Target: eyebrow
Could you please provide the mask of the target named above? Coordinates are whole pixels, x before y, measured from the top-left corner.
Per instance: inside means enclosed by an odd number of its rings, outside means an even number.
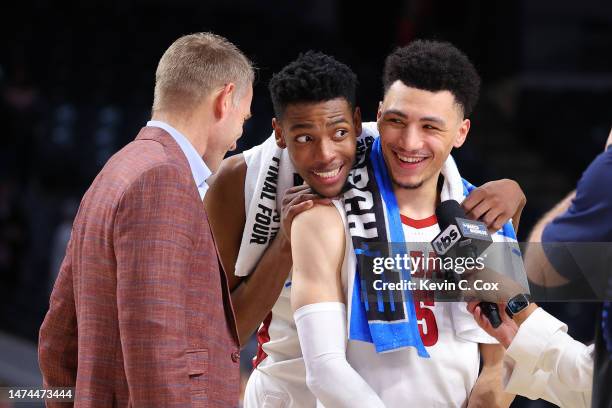
[[[289,130],[292,131],[300,129],[311,129],[315,126],[313,124],[309,123],[298,123],[293,125],[292,125]]]
[[[332,127],[336,125],[342,123],[346,123],[346,124],[350,123],[343,117],[341,117],[339,118],[326,123],[326,127]]]
[[[311,129],[315,127],[314,124],[310,123],[298,123],[293,125],[292,125],[289,130],[291,131],[303,129]],[[324,125],[327,127],[332,127],[338,124],[343,123],[349,123],[346,119],[342,117],[328,122]]]
[[[399,110],[395,109],[388,109],[383,112],[383,116],[387,115],[392,114],[399,116],[403,118],[407,118],[408,117],[406,114]]]
[[[443,119],[433,116],[425,116],[427,117],[423,117],[419,120],[422,121],[433,122],[441,125],[444,126],[446,125]]]
[[[446,124],[444,120],[438,117],[434,116],[426,116],[421,118],[420,117],[419,121],[424,122],[433,122],[443,126],[447,125]],[[383,112],[383,116],[391,114],[394,115],[407,119],[408,115],[401,111],[396,109],[390,109]]]

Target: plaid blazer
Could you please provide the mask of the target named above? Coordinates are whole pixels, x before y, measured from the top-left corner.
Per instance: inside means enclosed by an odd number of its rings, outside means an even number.
[[[49,310],[40,329],[39,360],[45,386],[76,386],[75,407],[231,407],[239,405],[239,347],[234,315],[225,276],[222,271],[206,214],[186,158],[173,138],[162,129],[145,126],[136,138],[109,160],[84,196],[73,225],[70,242],[51,296]]]

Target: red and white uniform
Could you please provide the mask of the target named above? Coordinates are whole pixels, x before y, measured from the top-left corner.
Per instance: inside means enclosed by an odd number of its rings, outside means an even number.
[[[480,359],[479,354],[478,343],[491,343],[496,342],[479,328],[467,311],[465,303],[434,302],[433,298],[425,293],[412,292],[415,299],[415,310],[418,321],[421,338],[431,358],[420,358],[415,348],[409,347],[385,353],[377,353],[372,343],[349,340],[347,346],[347,360],[383,401],[386,407],[465,407],[470,393],[478,377]],[[440,231],[435,215],[422,220],[414,220],[401,215],[405,239],[410,243],[410,256],[414,258],[421,257],[428,251],[430,256],[434,256],[430,243]],[[342,284],[347,285],[348,278],[343,269]],[[415,275],[430,274],[431,271],[418,270]],[[353,255],[349,262],[354,269],[355,259]],[[348,235],[349,249],[353,252],[352,243]],[[421,301],[415,298],[421,294]]]
[[[347,347],[347,360],[381,398],[387,407],[457,407],[466,406],[469,394],[478,377],[479,363],[478,342],[495,342],[479,328],[465,308],[465,303],[436,303],[424,297],[415,306],[422,340],[432,358],[420,358],[412,347],[385,353],[376,353],[373,343],[349,340]],[[245,393],[244,407],[316,407],[316,399],[306,385],[306,372],[290,302],[290,287],[291,277],[289,277],[271,313],[258,332],[259,350],[258,355],[254,360],[257,366],[249,379]],[[412,220],[402,215],[405,238],[415,245],[411,249],[411,257],[421,256],[416,252],[432,251],[429,243],[440,232],[435,216],[420,220]],[[350,274],[354,274],[356,261],[350,235],[345,227],[347,244],[342,269],[342,284],[348,299],[348,282]],[[346,217],[341,204],[336,203],[346,228]]]

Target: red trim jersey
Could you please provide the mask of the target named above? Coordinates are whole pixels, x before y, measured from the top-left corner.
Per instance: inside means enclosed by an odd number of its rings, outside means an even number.
[[[479,364],[478,341],[490,342],[490,338],[481,331],[465,309],[465,303],[435,303],[432,294],[413,292],[415,306],[421,337],[431,357],[427,359],[419,357],[414,348],[407,348],[385,353],[376,353],[372,343],[349,340],[347,346],[347,360],[390,408],[410,406],[427,407],[464,407],[478,376]],[[278,300],[258,332],[258,351],[254,361],[256,369],[252,374],[245,393],[245,408],[261,406],[266,401],[282,402],[287,406],[314,407],[317,401],[306,386],[304,365],[290,302],[291,275],[289,277]],[[401,215],[405,236],[411,243],[411,257],[423,256],[426,252],[434,256],[430,243],[440,230],[435,215],[418,220]],[[342,272],[342,282],[348,299],[348,276],[355,271],[355,259],[351,239],[345,227],[347,244]],[[436,272],[420,269],[414,272],[416,276],[430,275]],[[463,320],[458,322],[454,308],[463,310]],[[343,211],[339,211],[342,216],[346,227],[346,217]]]

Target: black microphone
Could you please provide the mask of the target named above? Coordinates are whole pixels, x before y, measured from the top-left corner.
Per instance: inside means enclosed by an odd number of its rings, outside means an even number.
[[[436,236],[432,242],[433,249],[439,257],[448,258],[454,258],[461,257],[475,259],[493,242],[484,223],[467,219],[465,212],[456,200],[447,200],[440,203],[435,212],[441,232]],[[494,328],[500,327],[501,320],[498,308],[496,304],[491,302],[480,302],[479,306]]]

